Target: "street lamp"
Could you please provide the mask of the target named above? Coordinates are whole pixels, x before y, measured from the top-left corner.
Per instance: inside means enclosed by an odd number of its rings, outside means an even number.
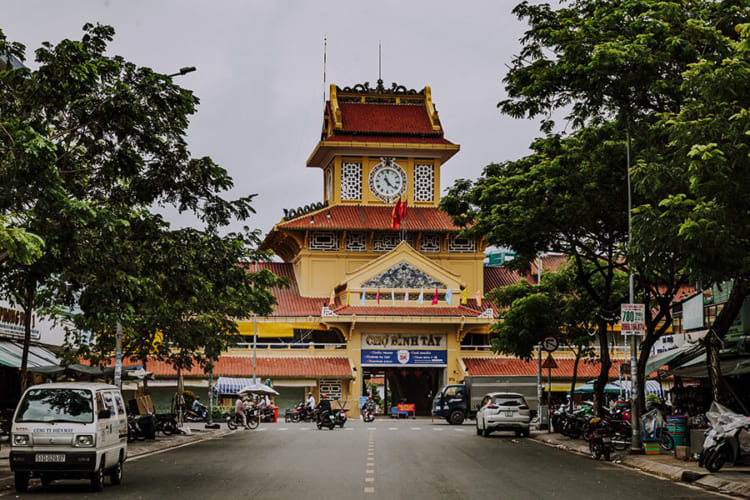
[[[196,67],[192,66],[188,67],[181,67],[177,73],[170,74],[165,76],[171,77],[180,76],[181,76],[186,74],[192,72],[196,71]]]

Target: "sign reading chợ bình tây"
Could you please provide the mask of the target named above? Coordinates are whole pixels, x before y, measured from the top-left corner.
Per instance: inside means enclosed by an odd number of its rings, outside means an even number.
[[[641,336],[645,335],[645,304],[621,304],[621,316],[620,320],[621,328],[621,334],[624,336],[636,335]]]

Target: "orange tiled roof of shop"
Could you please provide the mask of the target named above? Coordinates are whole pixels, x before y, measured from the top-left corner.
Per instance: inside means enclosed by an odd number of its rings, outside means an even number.
[[[536,360],[528,362],[514,358],[462,358],[470,376],[498,376],[502,375],[517,376],[523,376],[538,375],[538,365]],[[558,368],[552,368],[551,373],[553,377],[571,377],[573,372],[574,359],[555,358]],[[582,379],[590,379],[598,376],[600,371],[600,363],[587,363],[580,361],[578,367],[578,377]],[[626,360],[613,359],[608,375],[615,378],[619,377],[618,364]],[[543,369],[545,377],[548,369]]]
[[[258,357],[256,361],[256,372],[259,377],[295,378],[306,377],[352,377],[350,361],[344,357],[315,357],[295,356],[293,357]],[[249,356],[222,356],[214,363],[213,376],[229,376],[238,377],[251,376],[253,372],[253,358]],[[158,377],[177,377],[177,370],[164,361],[152,360],[147,362],[146,369]],[[199,366],[195,365],[189,370],[183,370],[183,376],[192,377],[202,377],[206,375],[205,370]],[[140,365],[141,361],[132,359],[122,361],[124,365]]]
[[[368,206],[337,205],[287,221],[279,223],[277,227],[285,229],[321,230],[342,230],[357,229],[380,230],[391,230],[393,206]],[[407,215],[402,221],[402,228],[411,231],[457,232],[461,229],[452,223],[448,214],[435,207],[416,207],[408,206]]]

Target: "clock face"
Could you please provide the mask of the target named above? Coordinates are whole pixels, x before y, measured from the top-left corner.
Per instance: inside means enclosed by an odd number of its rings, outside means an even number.
[[[401,167],[390,159],[384,159],[384,161],[374,167],[370,174],[369,179],[370,189],[377,198],[387,203],[391,203],[401,196],[406,191],[406,174]]]

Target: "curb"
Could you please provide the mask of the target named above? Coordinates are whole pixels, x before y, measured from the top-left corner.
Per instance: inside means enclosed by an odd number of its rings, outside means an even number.
[[[149,443],[141,450],[131,453],[129,449],[127,461],[144,456],[158,453],[212,439],[236,432],[226,429],[218,431],[197,431],[193,430],[193,434],[189,436],[184,436],[186,439],[180,439],[176,442],[172,441],[165,446],[160,446]]]
[[[652,462],[640,455],[630,455],[625,453],[619,460],[615,459],[611,463],[629,468],[633,470],[643,472],[675,482],[680,482],[700,487],[706,490],[734,496],[741,498],[750,498],[750,482],[729,481],[709,473],[698,473],[672,465]],[[532,439],[556,448],[584,456],[589,456],[588,450],[581,445],[571,446],[556,439],[542,434],[531,435]]]

